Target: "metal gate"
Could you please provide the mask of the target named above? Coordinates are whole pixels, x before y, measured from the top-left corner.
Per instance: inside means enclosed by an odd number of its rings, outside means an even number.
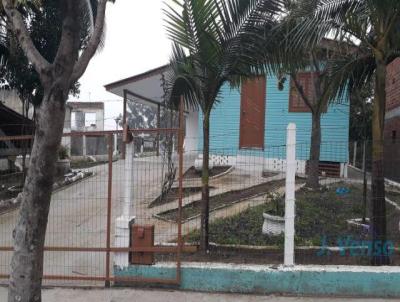
[[[44,262],[44,284],[81,285],[104,285],[109,286],[111,282],[139,282],[173,284],[179,284],[181,279],[181,254],[183,250],[181,208],[182,210],[183,146],[183,109],[181,105],[179,116],[179,128],[168,128],[81,132],[72,132],[63,135],[63,144],[70,144],[75,137],[82,137],[85,143],[88,137],[97,137],[96,144],[107,144],[107,154],[90,154],[74,163],[73,173],[56,179],[47,229]],[[159,187],[155,184],[164,177],[165,163],[162,156],[147,156],[133,158],[134,163],[144,171],[131,171],[136,182],[127,185],[125,172],[127,159],[124,151],[122,159],[116,160],[116,155],[120,138],[129,134],[136,136],[140,134],[155,135],[160,142],[160,136],[167,135],[177,137],[177,150],[173,156],[176,161],[176,174],[173,183],[177,192],[177,200],[178,218],[171,233],[166,233],[167,227],[160,222],[154,223],[154,216],[151,211],[151,203],[155,197],[148,192],[155,192]],[[127,255],[131,253],[142,253],[167,254],[170,260],[173,254],[176,265],[176,273],[174,278],[156,278],[115,276],[113,272],[116,255]],[[157,240],[155,245],[141,247],[133,245],[121,246],[116,238],[116,219],[120,216],[124,201],[127,197],[123,193],[126,185],[134,186],[141,191],[132,197],[132,210],[141,210],[134,213],[136,225],[155,224],[156,238],[162,239],[164,235],[167,241]],[[0,278],[6,282],[9,276],[9,266],[12,254],[12,231],[17,220],[18,204],[13,204],[17,192],[11,192],[9,188],[21,189],[9,184],[1,184],[8,189],[3,195],[10,197],[7,205],[0,204]],[[33,136],[26,135],[22,136],[0,136],[0,151],[12,148],[24,142],[28,142],[25,146],[29,146]],[[25,166],[29,161],[29,149],[24,156],[16,155],[0,158],[1,162],[23,161]],[[5,173],[0,179],[4,182],[9,174]],[[12,176],[19,180],[20,175],[16,172]]]

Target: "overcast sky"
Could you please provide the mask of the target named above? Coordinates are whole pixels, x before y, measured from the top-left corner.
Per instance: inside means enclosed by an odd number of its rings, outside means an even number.
[[[119,97],[105,91],[104,85],[140,73],[167,63],[169,59],[171,44],[166,35],[164,28],[164,17],[161,9],[165,7],[162,0],[117,0],[114,4],[109,3],[107,7],[106,23],[107,28],[106,41],[104,49],[97,53],[90,63],[85,73],[80,81],[81,85],[81,93],[79,97],[79,101],[105,101],[105,128],[109,129],[116,126],[113,118],[122,112],[122,103]],[[76,100],[73,96],[70,100]]]

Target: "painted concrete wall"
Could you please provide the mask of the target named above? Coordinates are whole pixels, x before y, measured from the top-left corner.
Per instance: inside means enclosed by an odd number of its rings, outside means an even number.
[[[380,267],[328,266],[296,266],[291,268],[256,265],[217,264],[205,263],[183,263],[182,268],[182,278],[180,288],[186,290],[214,292],[225,292],[270,294],[277,293],[293,295],[325,295],[371,297],[400,297],[400,269],[396,267]],[[113,274],[117,277],[137,277],[174,279],[176,272],[176,264],[160,264],[153,266],[133,266],[123,269],[115,269]]]
[[[297,159],[302,160],[307,160],[309,156],[311,129],[311,113],[294,113],[288,112],[289,104],[289,83],[286,82],[284,89],[280,92],[276,77],[267,77],[265,120],[265,136],[264,140],[265,148],[264,156],[271,158],[285,158],[285,148],[282,148],[286,140],[286,128],[288,123],[292,122],[296,124],[297,128]],[[237,152],[239,145],[240,107],[240,90],[231,90],[229,86],[225,85],[222,89],[219,103],[215,107],[211,115],[211,150],[224,150],[231,153]],[[321,123],[322,129],[322,138],[321,161],[348,162],[348,157],[349,109],[349,104],[346,99],[338,100],[329,106],[327,113],[323,114]],[[202,117],[200,113],[199,124],[199,142],[198,149],[202,150],[202,127],[201,123]]]

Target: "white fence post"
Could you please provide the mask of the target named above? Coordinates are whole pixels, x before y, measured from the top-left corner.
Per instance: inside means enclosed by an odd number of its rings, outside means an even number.
[[[284,266],[294,266],[294,245],[295,223],[295,177],[297,168],[296,155],[296,125],[293,123],[289,123],[287,127],[286,159],[286,174],[285,197],[285,232],[284,255]]]
[[[135,218],[130,211],[131,206],[134,198],[134,189],[133,185],[134,177],[134,143],[132,142],[126,144],[126,154],[124,162],[123,160],[124,170],[124,199],[122,215],[116,218],[115,227],[115,247],[120,247],[125,248],[129,247],[130,237],[130,231],[129,227],[134,218]],[[125,267],[129,266],[129,252],[116,252],[114,255],[114,265],[121,267]]]
[[[86,135],[83,135],[82,148],[82,154],[85,159],[87,155],[87,146]]]
[[[117,156],[118,154],[118,135],[116,132],[114,135],[114,155]]]

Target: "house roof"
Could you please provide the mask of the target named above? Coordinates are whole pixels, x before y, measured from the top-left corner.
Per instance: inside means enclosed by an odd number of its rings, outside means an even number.
[[[15,111],[6,106],[0,102],[0,136],[4,137],[18,136],[25,135],[29,135],[33,134],[34,126],[33,121],[27,118]],[[6,141],[0,141],[0,158],[10,156],[15,156],[21,153],[19,150],[23,147],[29,148],[31,144],[31,140],[27,141],[21,140],[8,140]]]
[[[124,91],[128,93],[127,98],[132,100],[133,99],[137,102],[152,106],[160,104],[163,102],[163,97],[164,93],[162,85],[162,76],[169,70],[169,65],[164,65],[159,67],[158,67],[136,75],[111,83],[104,86],[106,90],[119,96],[124,98]]]
[[[13,136],[24,135],[33,133],[34,125],[33,121],[11,109],[0,102],[0,130],[7,136]]]

